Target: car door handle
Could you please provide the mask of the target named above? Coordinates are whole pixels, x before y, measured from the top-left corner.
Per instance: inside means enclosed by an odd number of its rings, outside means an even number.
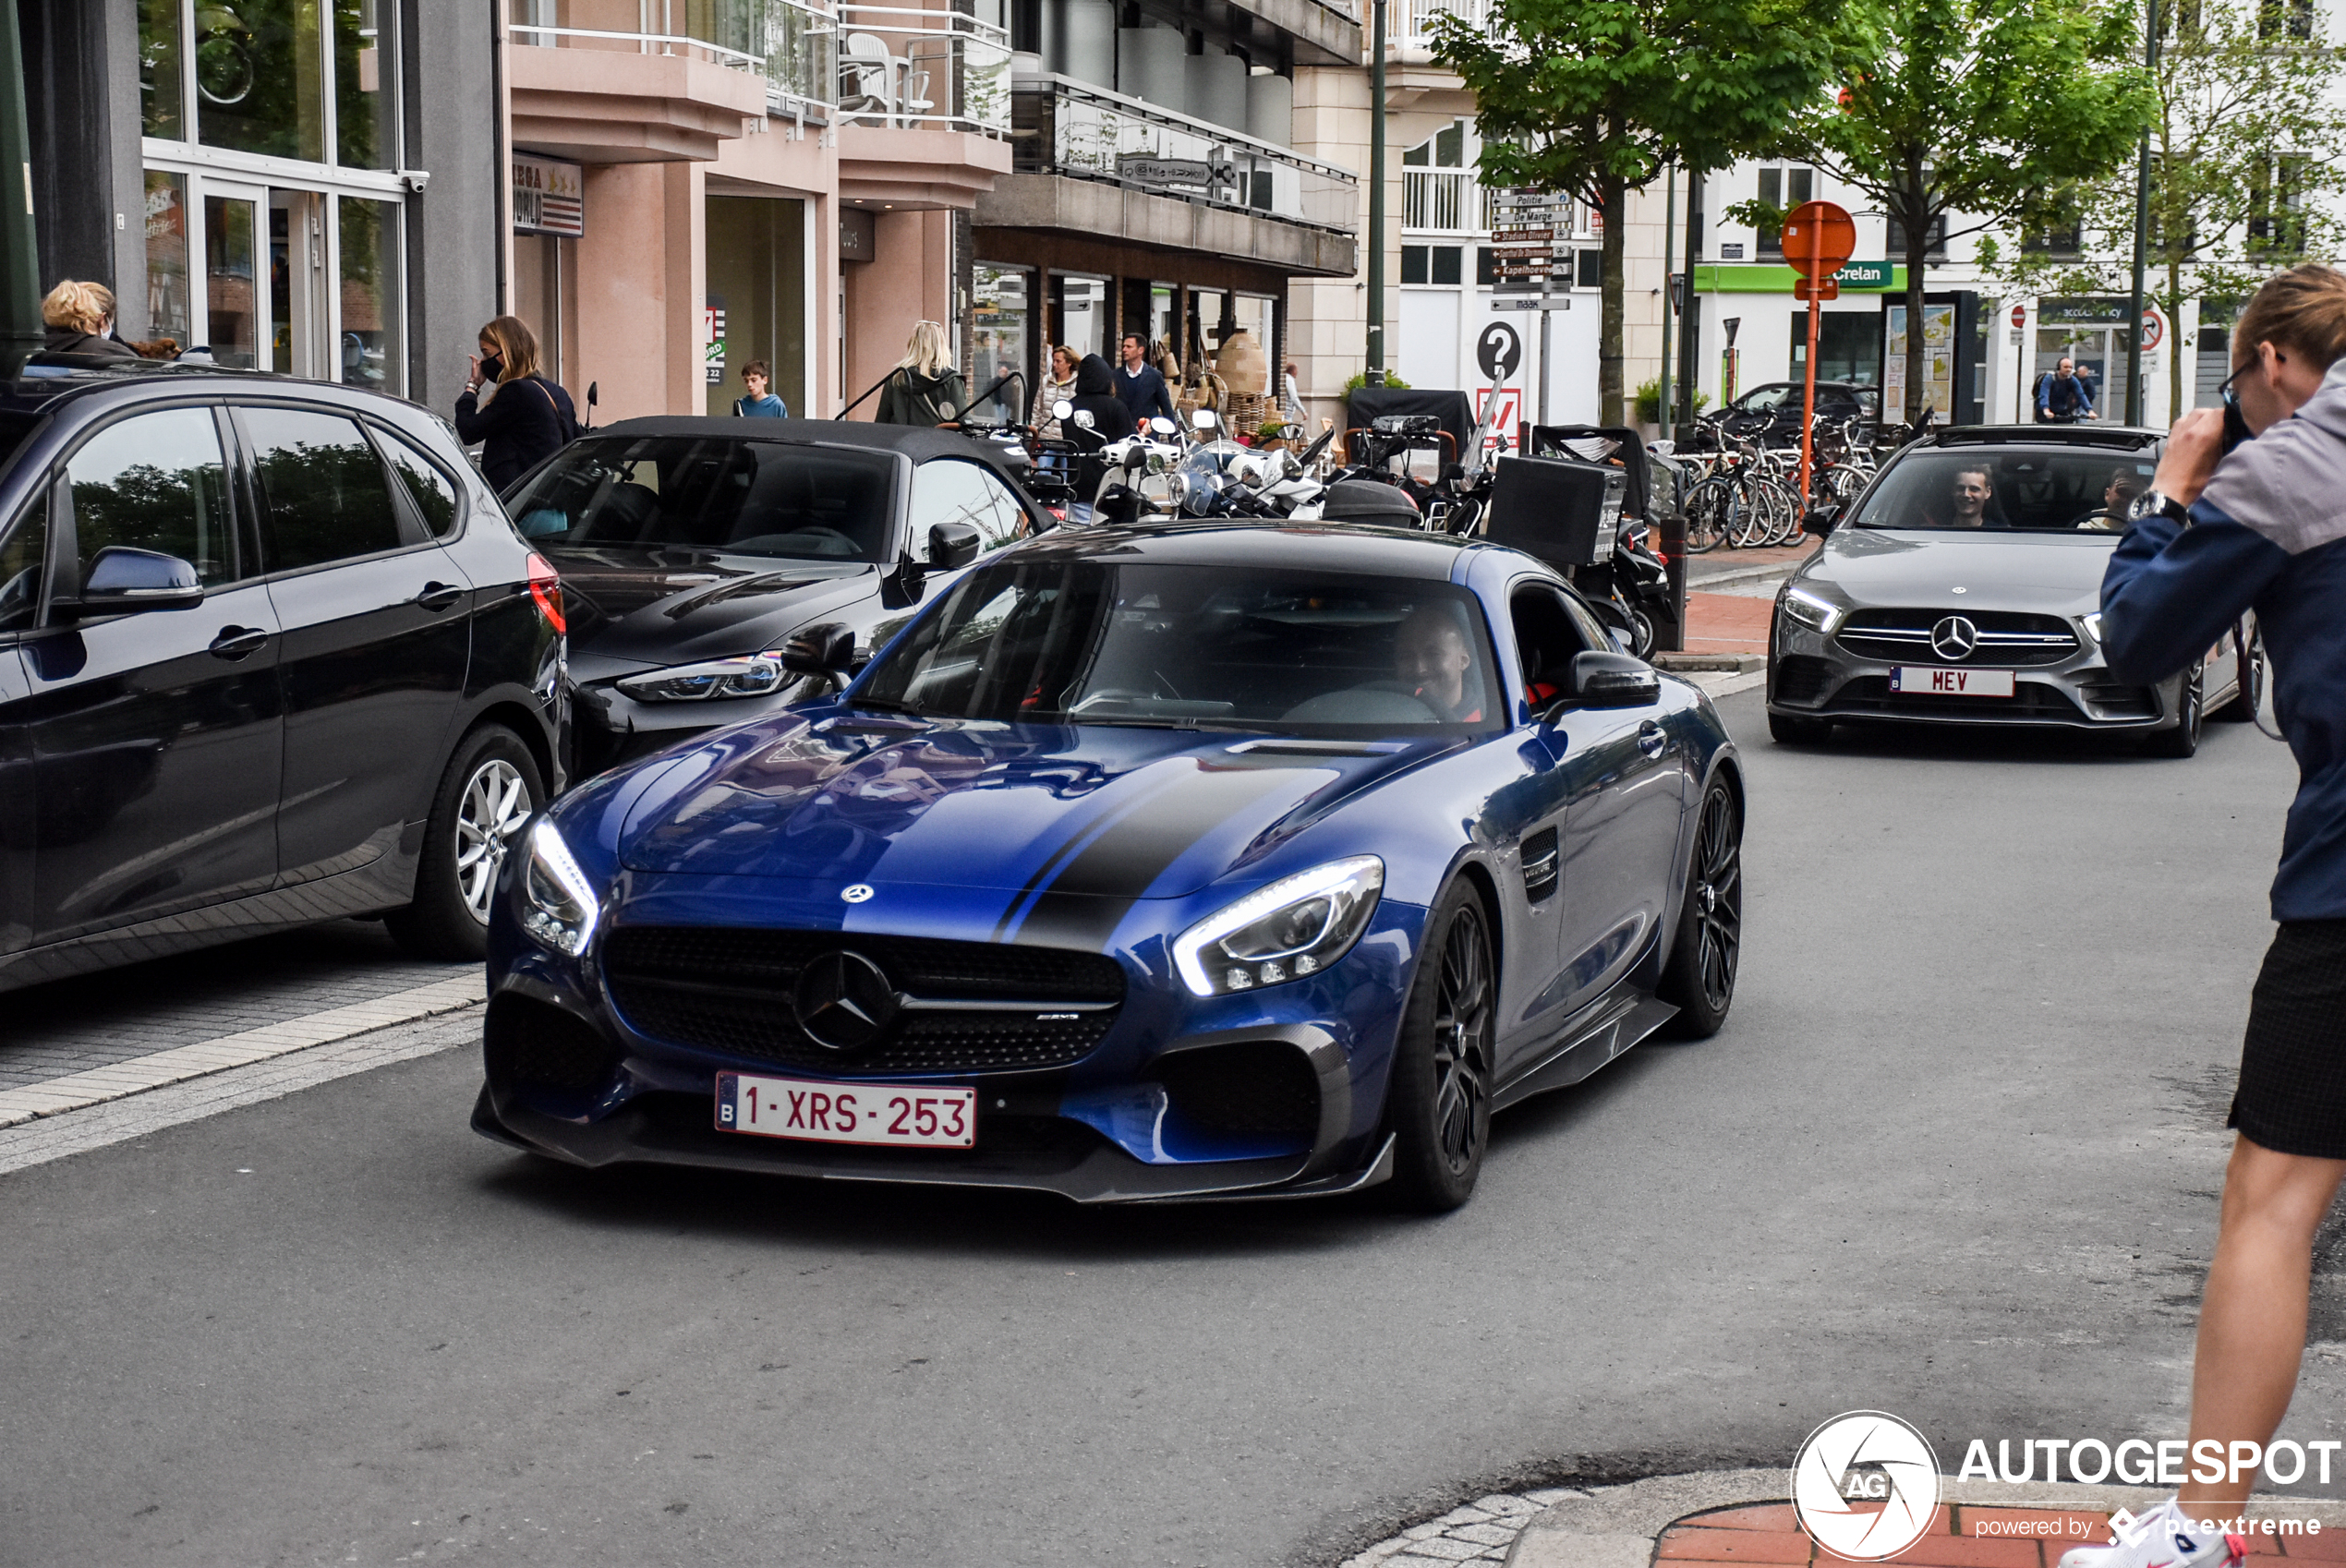
[[[410,602],[431,611],[438,612],[452,607],[461,598],[465,591],[462,587],[434,581],[427,583],[424,587]]]
[[[223,629],[209,645],[209,651],[216,657],[232,661],[239,660],[260,650],[267,642],[269,634],[265,630],[231,626]]]
[[[1668,744],[1667,733],[1660,723],[1653,720],[1647,720],[1640,725],[1638,734],[1638,746],[1648,756],[1659,756]]]

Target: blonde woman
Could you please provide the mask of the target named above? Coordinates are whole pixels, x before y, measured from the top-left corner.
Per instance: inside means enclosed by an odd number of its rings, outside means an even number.
[[[43,352],[111,359],[134,359],[139,356],[134,348],[111,337],[116,301],[109,289],[96,283],[68,280],[59,283],[43,300],[42,314],[46,332]]]
[[[533,330],[518,317],[500,316],[479,330],[478,356],[468,356],[467,382],[455,405],[454,423],[462,440],[481,445],[481,472],[500,492],[576,435],[575,414],[568,394],[540,373],[538,342]]]
[[[916,323],[908,341],[908,351],[883,386],[875,422],[920,426],[944,425],[959,420],[966,394],[962,380],[953,363],[947,331],[938,321],[922,320]]]

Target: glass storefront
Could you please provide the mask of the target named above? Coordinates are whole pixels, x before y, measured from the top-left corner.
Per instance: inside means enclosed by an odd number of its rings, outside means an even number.
[[[772,389],[794,416],[810,416],[813,368],[809,361],[806,202],[802,199],[712,196],[706,198],[706,308],[710,338],[707,357],[706,410],[711,416],[729,416],[745,390],[741,368],[755,359],[769,366]]]
[[[972,325],[972,361],[966,377],[969,392],[973,398],[1007,374],[1019,377],[998,390],[992,398],[973,410],[973,416],[1002,422],[1022,422],[1027,415],[1034,372],[1029,356],[1029,330],[1032,273],[1026,270],[978,262],[973,270]]]
[[[405,393],[402,182],[389,172],[400,167],[395,59],[391,0],[139,0],[141,127],[147,139],[148,304],[152,334],[211,352],[221,365],[263,368]]]
[[[1054,344],[1070,347],[1079,361],[1086,355],[1099,355],[1112,362],[1117,358],[1107,339],[1111,279],[1083,274],[1054,273],[1051,277],[1053,320],[1056,328]]]

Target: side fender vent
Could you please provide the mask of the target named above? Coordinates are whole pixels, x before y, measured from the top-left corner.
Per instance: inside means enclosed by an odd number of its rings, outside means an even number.
[[[1541,901],[1554,893],[1560,878],[1559,843],[1557,830],[1552,826],[1526,838],[1521,845],[1521,864],[1527,899],[1534,902]]]

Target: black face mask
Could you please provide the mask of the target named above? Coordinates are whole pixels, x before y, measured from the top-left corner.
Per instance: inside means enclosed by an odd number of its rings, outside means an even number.
[[[480,368],[483,378],[490,380],[502,380],[504,366],[501,356],[492,355],[482,360]]]

